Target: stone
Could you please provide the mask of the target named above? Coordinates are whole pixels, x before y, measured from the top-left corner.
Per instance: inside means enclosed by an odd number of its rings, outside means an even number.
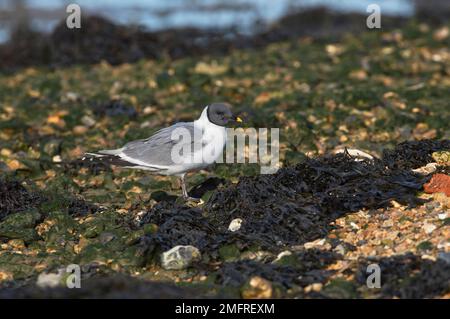
[[[48,273],[44,272],[38,275],[37,282],[36,281],[37,286],[42,287],[40,288],[45,288],[49,287],[50,288],[60,286],[64,275],[64,271],[63,269],[59,269],[57,273]]]
[[[249,280],[248,284],[243,287],[241,294],[243,298],[248,299],[266,299],[272,297],[273,290],[271,282],[263,278],[258,276],[254,276]]]
[[[338,253],[338,254],[345,255],[346,251],[345,247],[342,245],[341,244],[337,245],[334,249],[334,251]]]
[[[62,159],[60,155],[56,155],[52,157],[52,161],[55,163],[61,163],[62,161]]]
[[[308,242],[303,245],[305,249],[320,248],[327,249],[331,248],[331,244],[327,243],[325,238],[321,238],[323,239],[318,239],[314,241],[310,242]]]
[[[450,32],[448,27],[446,26],[440,28],[435,31],[434,31],[433,35],[433,39],[437,41],[442,41],[446,39],[449,36]]]
[[[52,139],[45,144],[43,148],[44,152],[51,156],[53,156],[58,155],[58,154],[60,151],[62,140],[53,138],[55,139]]]
[[[447,196],[443,193],[434,193],[433,195],[433,199],[438,202],[439,202],[443,209],[444,208],[450,208],[450,196]]]
[[[112,233],[106,232],[102,232],[99,237],[100,242],[103,244],[105,244],[115,239],[117,237]]]
[[[81,120],[82,124],[89,128],[94,126],[96,123],[96,122],[93,118],[88,115],[84,115]]]
[[[213,63],[208,64],[204,62],[198,62],[195,67],[195,73],[202,74],[211,75],[219,75],[225,73],[228,69],[229,68],[225,65],[221,65],[216,61],[211,62]]]
[[[448,264],[450,264],[450,252],[440,252],[438,255],[438,259],[441,260],[445,261]]]
[[[323,286],[323,284],[319,283],[314,283],[310,285],[309,285],[304,288],[304,292],[306,293],[315,292],[320,292],[322,290]]]
[[[67,92],[66,95],[66,97],[68,100],[73,102],[78,100],[79,99],[79,95],[77,93],[73,92]]]
[[[440,151],[432,153],[432,156],[435,161],[436,159],[437,164],[444,166],[450,166],[450,151]]]
[[[276,258],[273,262],[274,263],[278,262],[279,261],[284,257],[291,256],[292,254],[292,252],[288,250],[285,250],[278,254]]]
[[[383,228],[388,228],[393,227],[394,224],[392,219],[387,219],[389,220],[385,220],[382,225]]]
[[[84,134],[88,131],[88,127],[81,125],[76,125],[73,129],[74,134],[78,135],[82,135]]]
[[[351,221],[350,225],[353,229],[357,230],[361,229],[360,228],[356,223],[352,222]]]
[[[185,246],[181,245],[178,245],[167,251],[161,254],[161,263],[163,268],[167,270],[180,270],[188,268],[192,263],[192,262],[197,261],[201,259],[201,254],[199,250],[195,247],[190,245]]]
[[[24,241],[21,239],[11,239],[13,240],[9,240],[8,243],[9,246],[14,249],[24,249],[26,247]]]
[[[12,273],[0,271],[0,282],[5,281],[9,281],[13,280],[13,275]]]
[[[443,193],[447,196],[450,196],[450,176],[449,176],[445,174],[434,174],[429,182],[423,185],[425,193]]]
[[[436,226],[432,224],[427,223],[425,224],[424,224],[422,228],[423,228],[426,234],[430,234],[437,228]]]

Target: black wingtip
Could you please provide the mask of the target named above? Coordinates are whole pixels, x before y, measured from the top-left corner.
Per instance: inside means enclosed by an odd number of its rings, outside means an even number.
[[[85,161],[96,162],[107,163],[107,164],[119,166],[128,167],[138,166],[138,164],[132,163],[125,160],[116,155],[97,153],[87,153],[81,160],[87,162]]]

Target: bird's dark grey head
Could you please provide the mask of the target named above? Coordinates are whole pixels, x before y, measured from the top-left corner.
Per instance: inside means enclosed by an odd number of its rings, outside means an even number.
[[[219,126],[226,126],[227,124],[231,124],[237,122],[241,122],[241,121],[238,117],[234,116],[232,112],[231,111],[231,105],[227,103],[212,103],[214,104],[209,105],[207,111],[208,120],[214,124],[218,125]]]

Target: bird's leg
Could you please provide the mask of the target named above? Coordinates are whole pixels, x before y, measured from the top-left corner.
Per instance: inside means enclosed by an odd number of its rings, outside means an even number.
[[[184,198],[186,199],[190,198],[189,197],[186,187],[185,180],[185,174],[182,174],[180,177],[181,181],[182,193]]]
[[[200,201],[200,199],[194,198],[189,196],[187,190],[185,180],[185,174],[180,175],[181,183],[183,197],[185,200],[196,201]]]

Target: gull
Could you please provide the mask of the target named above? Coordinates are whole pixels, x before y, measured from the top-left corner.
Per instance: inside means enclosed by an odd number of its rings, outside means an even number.
[[[183,198],[187,200],[198,200],[189,196],[186,188],[185,175],[189,172],[202,169],[214,163],[221,155],[226,142],[226,125],[239,123],[243,120],[232,113],[230,109],[231,105],[224,103],[213,103],[204,108],[199,118],[192,122],[180,122],[160,130],[148,138],[132,141],[117,149],[103,150],[91,153],[86,153],[82,160],[92,160],[104,161],[120,167],[145,170],[153,174],[164,175],[172,175],[180,177]]]

